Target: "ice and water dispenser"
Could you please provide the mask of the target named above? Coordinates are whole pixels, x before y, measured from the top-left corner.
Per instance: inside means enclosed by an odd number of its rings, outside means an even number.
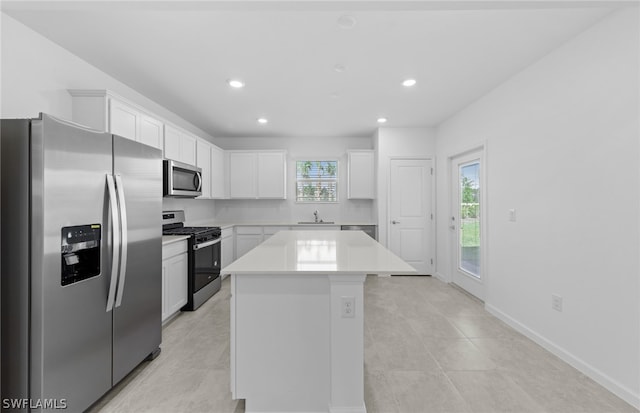
[[[63,227],[61,231],[61,285],[65,286],[96,276],[100,274],[100,251],[101,225],[97,224],[68,227]]]

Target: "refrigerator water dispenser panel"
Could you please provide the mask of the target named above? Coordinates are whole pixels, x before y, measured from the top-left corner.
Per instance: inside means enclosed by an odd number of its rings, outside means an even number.
[[[96,276],[100,275],[100,251],[101,225],[97,224],[68,227],[63,227],[61,231],[61,285],[66,286]]]

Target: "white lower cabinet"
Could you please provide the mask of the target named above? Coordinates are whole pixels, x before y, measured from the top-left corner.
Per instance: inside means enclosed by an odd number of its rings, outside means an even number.
[[[235,249],[236,256],[236,260],[258,245],[263,241],[262,228],[260,227],[237,227],[236,230]]]
[[[288,226],[275,225],[277,226],[236,226],[235,253],[236,253],[235,258],[237,259],[261,243],[280,231],[292,229]]]
[[[162,301],[162,320],[163,322],[181,309],[187,302],[187,283],[188,267],[187,248],[188,250],[187,239],[169,244],[163,246],[162,277],[163,282]]]
[[[226,267],[234,261],[235,242],[234,241],[233,228],[226,228],[222,230],[221,239],[221,252],[222,260],[221,264],[222,268]],[[223,277],[228,274],[222,274]]]
[[[339,230],[342,228],[338,225],[322,224],[313,224],[309,225],[297,225],[291,228],[294,230],[306,231],[325,230]]]
[[[280,231],[287,230],[291,229],[290,228],[289,226],[264,226],[263,229],[263,241],[266,240],[275,234]]]

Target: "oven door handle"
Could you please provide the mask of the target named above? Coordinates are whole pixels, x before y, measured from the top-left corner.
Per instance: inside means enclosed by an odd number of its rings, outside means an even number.
[[[219,238],[214,240],[205,242],[206,243],[197,244],[193,246],[193,250],[196,251],[202,248],[205,248],[215,244],[221,242],[221,239]]]

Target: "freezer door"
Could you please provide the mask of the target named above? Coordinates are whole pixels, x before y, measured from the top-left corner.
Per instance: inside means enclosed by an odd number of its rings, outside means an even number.
[[[122,238],[123,242],[121,258],[122,263],[114,312],[113,345],[113,384],[117,383],[159,346],[161,341],[162,253],[161,236],[162,228],[162,153],[157,149],[113,134],[114,168],[120,201],[122,220],[124,225]]]
[[[112,145],[110,135],[83,128],[42,114],[42,120],[32,120],[31,245],[31,368],[30,380],[32,399],[66,399],[68,411],[83,411],[111,388],[111,346],[112,313],[105,311],[110,274],[110,237],[107,202],[106,175],[112,172]]]

